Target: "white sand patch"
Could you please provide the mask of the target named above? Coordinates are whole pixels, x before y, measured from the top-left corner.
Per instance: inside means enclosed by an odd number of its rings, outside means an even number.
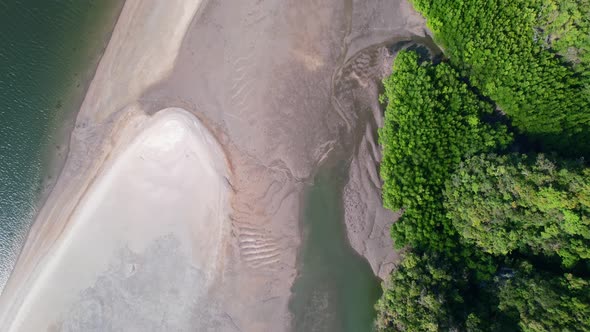
[[[192,115],[180,109],[167,109],[157,113],[154,117],[143,119],[139,129],[126,127],[119,141],[124,142],[131,136],[131,144],[116,144],[112,157],[105,165],[78,205],[66,228],[42,264],[11,326],[11,331],[45,331],[51,326],[61,329],[61,325],[70,320],[68,316],[74,305],[83,299],[82,291],[96,286],[98,278],[110,274],[109,278],[127,278],[137,269],[143,268],[132,263],[127,271],[112,271],[111,266],[126,259],[119,256],[126,250],[140,256],[159,239],[172,236],[180,245],[156,258],[165,267],[165,261],[177,257],[187,257],[187,263],[197,271],[204,291],[218,275],[226,234],[229,224],[226,200],[226,163],[222,150],[212,136]],[[165,295],[168,286],[158,289],[159,283],[153,282],[148,286]],[[151,304],[139,301],[128,305],[137,305],[139,310]],[[90,326],[90,321],[75,321],[78,327]],[[126,324],[133,325],[138,318],[128,317]],[[172,275],[178,271],[161,271]],[[102,321],[100,316],[92,320]],[[104,317],[112,321],[112,317]]]

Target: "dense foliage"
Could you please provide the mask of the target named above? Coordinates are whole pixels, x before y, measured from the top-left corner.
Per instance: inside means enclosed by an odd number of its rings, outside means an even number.
[[[469,270],[466,266],[450,260],[447,256],[434,252],[427,252],[420,254],[414,251],[405,252],[404,258],[393,272],[388,282],[390,287],[385,288],[383,296],[377,304],[378,314],[376,322],[377,328],[382,331],[457,331],[461,330],[474,331],[499,331],[506,332],[515,331],[515,322],[511,317],[507,316],[498,308],[499,300],[496,295],[495,289],[496,283],[492,281],[484,283],[473,283]]]
[[[578,75],[580,70],[567,64],[568,60],[578,63],[587,61],[590,44],[588,6],[588,0],[499,0],[477,1],[451,0],[410,0],[425,17],[438,42],[442,44],[453,65],[461,69],[461,74],[469,79],[483,94],[496,102],[513,119],[513,124],[532,139],[543,144],[546,148],[555,149],[573,156],[590,156],[590,103],[590,84],[588,75]],[[556,57],[555,52],[563,54],[565,58]],[[548,52],[547,47],[555,47]]]
[[[580,161],[551,160],[543,156],[509,154],[504,156],[481,152],[502,150],[511,140],[504,127],[483,122],[480,117],[491,112],[490,105],[479,100],[448,64],[420,63],[418,54],[402,51],[395,60],[393,74],[384,81],[385,91],[383,99],[387,104],[384,128],[379,132],[384,155],[380,174],[384,178],[383,197],[386,207],[404,210],[404,216],[392,228],[392,235],[397,244],[409,246],[400,264],[396,267],[378,305],[377,327],[384,331],[554,331],[590,331],[588,312],[590,305],[588,281],[570,273],[552,274],[537,271],[518,256],[509,259],[503,256],[512,252],[560,257],[566,267],[590,258],[589,242],[590,170]],[[577,314],[562,318],[575,309]],[[485,253],[495,254],[495,259]]]
[[[590,282],[568,273],[556,276],[535,271],[530,264],[522,264],[520,270],[511,278],[503,282],[499,288],[500,303],[499,308],[508,314],[513,316],[519,321],[519,325],[522,331],[573,331],[590,331]]]
[[[449,217],[460,234],[480,247],[485,251],[497,255],[505,255],[517,250],[524,253],[541,254],[549,256],[558,255],[566,266],[571,266],[580,260],[590,259],[590,170],[579,163],[557,163],[540,154],[536,159],[522,155],[513,155],[499,156],[491,154],[472,157],[460,165],[448,184],[445,204]]]
[[[550,49],[562,56],[577,72],[587,75],[590,68],[590,0],[545,0],[542,5],[539,17],[539,23],[536,29],[536,36],[545,48]]]
[[[504,126],[492,126],[481,121],[480,116],[494,111],[491,105],[480,100],[459,78],[458,74],[448,65],[443,63],[435,66],[428,62],[420,64],[418,55],[413,52],[400,52],[395,61],[393,74],[384,81],[385,90],[384,99],[387,103],[384,126],[380,132],[380,142],[384,150],[380,173],[384,181],[383,196],[385,207],[395,210],[404,209],[404,216],[393,226],[392,235],[397,246],[409,245],[441,251],[448,251],[456,246],[453,228],[445,213],[442,201],[445,180],[466,155],[495,150],[506,145],[511,139]]]
[[[459,324],[454,320],[452,308],[460,305],[463,301],[456,284],[461,282],[463,277],[452,268],[452,264],[436,254],[432,256],[426,255],[422,256],[412,253],[408,253],[391,277],[390,283],[396,286],[386,290],[378,305],[379,316],[377,320],[378,327],[382,330],[395,331],[435,331],[448,330]]]
[[[480,116],[493,113],[492,105],[479,99],[460,78],[457,72],[445,63],[434,65],[429,62],[422,62],[415,52],[401,51],[395,60],[393,74],[384,81],[385,90],[382,101],[386,101],[385,125],[380,131],[380,142],[384,149],[380,175],[384,178],[383,197],[385,206],[391,209],[403,209],[404,214],[392,228],[392,235],[398,248],[407,244],[423,253],[409,252],[393,274],[390,288],[386,289],[379,306],[379,324],[382,329],[394,331],[431,331],[455,329],[467,326],[480,326],[481,317],[490,317],[489,307],[474,313],[467,308],[474,307],[473,294],[481,293],[480,303],[486,302],[484,291],[476,291],[478,282],[489,279],[498,268],[491,259],[468,244],[462,244],[443,205],[445,181],[466,156],[502,149],[512,140],[504,125],[492,125],[481,121]]]
[[[406,247],[402,260],[394,270],[378,306],[378,329],[386,331],[590,331],[590,281],[585,279],[590,273],[590,171],[582,159],[576,161],[561,159],[565,157],[590,157],[590,0],[410,0],[426,16],[428,24],[450,59],[437,65],[420,61],[417,54],[401,51],[395,61],[393,74],[384,81],[385,123],[379,134],[384,156],[381,166],[384,206],[403,211],[403,216],[391,229],[397,247]],[[520,134],[518,143],[509,147],[510,151],[526,151],[528,155],[514,153],[501,156],[512,139],[504,127],[488,122],[493,109],[489,101],[495,102]],[[538,152],[550,153],[548,158]]]

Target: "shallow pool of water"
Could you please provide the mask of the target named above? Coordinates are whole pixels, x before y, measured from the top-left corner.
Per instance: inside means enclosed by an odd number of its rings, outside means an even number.
[[[375,316],[374,305],[381,294],[380,282],[373,274],[368,262],[354,251],[348,243],[344,221],[342,195],[347,173],[345,167],[339,166],[323,168],[315,178],[314,184],[306,193],[302,224],[303,234],[303,241],[298,263],[299,273],[292,288],[293,294],[290,305],[293,316],[294,330],[298,332],[327,331],[349,332],[371,331]]]

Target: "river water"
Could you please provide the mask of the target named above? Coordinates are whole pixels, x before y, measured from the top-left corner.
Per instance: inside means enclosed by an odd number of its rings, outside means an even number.
[[[302,225],[303,233],[303,245],[299,261],[299,275],[292,289],[293,295],[290,306],[294,316],[293,326],[296,332],[316,331],[329,332],[344,332],[371,331],[375,316],[374,305],[381,294],[380,282],[374,275],[367,261],[356,253],[348,243],[344,221],[342,193],[347,178],[346,168],[342,165],[324,167],[315,177],[314,183],[306,194]]]
[[[122,6],[123,0],[0,0],[0,290],[4,285],[39,206],[38,202],[47,191],[46,187],[56,175],[56,170],[67,152],[67,133],[82,99]]]

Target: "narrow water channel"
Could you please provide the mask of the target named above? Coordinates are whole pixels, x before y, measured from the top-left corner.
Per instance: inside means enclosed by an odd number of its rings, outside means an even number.
[[[347,332],[371,331],[375,316],[374,305],[381,294],[379,281],[373,274],[368,262],[354,251],[348,243],[344,221],[342,194],[346,179],[346,168],[341,164],[324,168],[317,174],[313,185],[306,194],[302,225],[303,231],[303,244],[299,258],[299,275],[295,281],[290,306],[293,316],[293,325],[296,332],[332,331]]]

